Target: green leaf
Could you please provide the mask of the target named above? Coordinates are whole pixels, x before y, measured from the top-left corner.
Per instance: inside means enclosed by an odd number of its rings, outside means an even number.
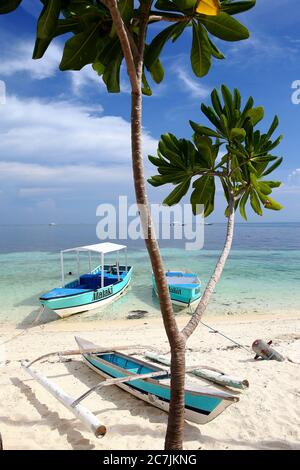
[[[210,121],[216,128],[221,130],[220,121],[220,120],[212,108],[207,106],[203,103],[201,105],[201,109],[203,113]]]
[[[220,117],[223,113],[223,109],[221,101],[217,90],[215,89],[214,89],[211,94],[211,101],[215,111],[219,116]]]
[[[265,180],[264,183],[269,184],[267,185],[271,188],[277,188],[281,186],[282,184],[282,182],[278,181],[269,181]]]
[[[44,39],[36,38],[36,40],[33,55],[33,59],[38,59],[42,58],[51,42],[53,38],[70,32],[76,33],[79,32],[79,20],[76,18],[72,18],[68,19],[58,20],[55,32],[52,38]]]
[[[260,203],[259,199],[255,190],[251,190],[250,195],[250,202],[253,209],[258,215],[262,216],[263,214]]]
[[[225,110],[227,115],[228,120],[229,119],[233,116],[234,112],[233,101],[231,93],[227,86],[223,85],[221,86],[221,90],[225,106]]]
[[[158,84],[163,80],[164,76],[164,70],[162,65],[158,58],[157,61],[153,63],[149,70],[149,71],[154,82]]]
[[[164,199],[163,204],[170,206],[171,206],[180,202],[180,201],[184,196],[187,192],[190,186],[191,177],[188,177],[180,184]]]
[[[92,65],[93,68],[99,76],[102,76],[105,70],[105,65],[99,61],[95,61]]]
[[[265,171],[262,175],[263,176],[265,176],[271,173],[280,166],[283,160],[283,158],[277,158],[279,159]]]
[[[283,139],[283,135],[280,135],[273,143],[269,142],[267,146],[266,144],[265,149],[266,147],[268,151],[272,150],[279,145],[282,139]]]
[[[283,206],[268,196],[264,195],[262,192],[258,191],[258,195],[264,206],[264,208],[271,210],[279,211],[279,210],[283,209]]]
[[[240,128],[232,128],[230,132],[230,138],[231,140],[236,139],[240,141],[243,141],[245,139],[246,135],[246,131],[244,129]]]
[[[148,181],[152,186],[156,187],[171,183],[176,184],[178,184],[182,182],[182,175],[177,176],[173,175],[155,175],[148,179]]]
[[[105,68],[103,75],[103,80],[106,85],[107,89],[109,93],[119,93],[120,91],[120,69],[123,58],[123,54],[121,50],[120,50],[115,57],[114,60],[109,63]]]
[[[208,31],[215,36],[223,40],[228,41],[238,41],[246,39],[249,37],[249,33],[247,29],[240,23],[225,12],[221,12],[218,16],[208,16],[200,15],[201,21]]]
[[[214,208],[215,186],[214,178],[210,176],[202,176],[193,183],[194,191],[192,192],[190,200],[192,205],[193,213],[197,215],[197,205],[204,204],[204,216],[206,217],[212,212]]]
[[[172,11],[178,11],[178,6],[173,3],[173,1],[167,0],[157,0],[156,5],[155,3],[155,8],[159,10]]]
[[[247,0],[243,1],[240,1],[232,3],[223,3],[221,8],[222,10],[230,15],[234,15],[248,10],[254,7],[256,3],[256,0]]]
[[[245,119],[250,119],[253,126],[254,126],[263,119],[264,115],[264,108],[260,106],[260,107],[253,108],[246,112],[245,117]]]
[[[183,11],[188,10],[194,9],[195,5],[196,7],[197,0],[173,0],[173,2],[177,7],[179,9]]]
[[[258,181],[258,187],[261,193],[265,194],[263,195],[268,195],[272,193],[272,189],[270,187],[267,183],[262,181]]]
[[[100,39],[98,29],[98,24],[94,24],[85,31],[78,34],[68,40],[65,44],[63,55],[60,65],[60,70],[80,70],[86,65],[90,63],[94,63],[98,53],[98,45]]]
[[[148,158],[151,163],[156,166],[158,166],[162,164],[162,159],[160,158],[155,157],[150,155],[148,155]]]
[[[234,104],[233,102],[234,109],[239,111],[241,106],[241,96],[239,91],[236,87],[234,90]]]
[[[250,191],[248,188],[244,193],[240,201],[239,205],[240,213],[243,219],[247,221],[247,217],[245,207],[249,197]]]
[[[193,71],[197,77],[201,77],[205,76],[208,72],[211,66],[211,58],[210,49],[206,40],[204,36],[204,30],[201,24],[199,22],[198,24],[193,21],[192,25],[193,29],[193,36],[191,52],[190,58]]]
[[[246,103],[246,104],[242,112],[241,117],[241,123],[243,123],[245,119],[245,117],[248,111],[253,107],[254,101],[253,97],[251,96],[250,96]]]
[[[275,116],[273,121],[268,132],[265,137],[265,140],[268,141],[271,137],[274,132],[278,126],[279,125],[279,121],[278,116]]]
[[[147,96],[151,96],[152,95],[152,91],[147,80],[146,76],[145,71],[143,71],[142,78],[142,93]]]
[[[208,169],[209,169],[213,168],[214,162],[214,160],[212,154],[212,147],[210,139],[206,137],[199,136],[195,135],[195,142],[198,150],[201,156],[201,161],[205,162]]]
[[[204,30],[206,34],[210,51],[212,55],[216,58],[220,60],[225,59],[225,57],[223,54],[212,41],[208,35],[207,34],[205,30]]]
[[[183,169],[185,169],[185,165],[184,165],[179,152],[177,151],[172,150],[172,148],[170,148],[166,142],[166,137],[164,134],[162,137],[161,135],[161,140],[158,145],[159,150],[162,154],[166,158],[175,166],[177,166]]]
[[[149,70],[157,60],[166,42],[170,40],[177,32],[183,28],[181,21],[168,27],[159,33],[152,41],[148,47],[145,56],[145,64]]]
[[[34,60],[42,58],[49,46],[52,40],[52,38],[48,39],[42,39],[36,38],[34,49],[32,56],[32,60],[33,58]]]
[[[223,134],[228,137],[229,135],[229,130],[227,116],[226,118],[225,114],[222,114],[220,117],[220,124]]]
[[[1,0],[0,9],[0,14],[6,14],[11,12],[17,9],[20,4],[21,4],[22,0]]]
[[[52,39],[55,33],[61,8],[61,0],[49,0],[43,9],[38,21],[37,28],[37,38],[42,39]]]
[[[196,133],[203,136],[204,135],[208,136],[213,137],[219,138],[220,136],[218,133],[207,127],[198,125],[198,124],[190,120],[191,121],[189,121],[192,128],[195,132]]]

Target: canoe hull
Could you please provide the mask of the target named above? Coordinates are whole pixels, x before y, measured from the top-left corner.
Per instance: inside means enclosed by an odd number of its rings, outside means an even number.
[[[41,304],[54,312],[59,316],[63,318],[76,314],[102,307],[118,299],[122,295],[123,295],[129,286],[131,280],[132,270],[131,267],[125,278],[116,284],[95,290],[85,291],[76,295],[72,294],[61,297],[46,300],[40,299]]]
[[[206,394],[195,391],[186,389],[185,398],[186,403],[185,410],[185,419],[203,425],[213,420],[222,412],[235,401],[239,400],[223,392],[224,399],[221,392],[217,392],[216,396],[210,391]],[[169,409],[169,405],[170,389],[169,385],[164,384],[150,378],[151,379],[139,380],[128,383],[118,383],[115,385],[134,396],[168,413]],[[121,377],[129,373],[117,367],[112,367],[96,355],[83,353],[83,360],[90,368],[98,374],[107,379],[114,377]],[[86,348],[97,347],[89,342],[84,343],[80,340],[76,339],[80,348]],[[204,408],[197,409],[190,405],[197,402]],[[154,370],[162,370],[162,376],[165,370],[156,367]],[[134,360],[144,364],[148,364],[143,361]]]

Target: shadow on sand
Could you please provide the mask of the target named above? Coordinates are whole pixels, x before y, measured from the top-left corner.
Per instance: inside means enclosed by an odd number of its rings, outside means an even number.
[[[61,320],[59,316],[54,312],[52,311],[47,309],[37,308],[32,311],[16,325],[16,329],[29,329],[37,326],[41,326],[50,323],[54,321]]]
[[[81,423],[76,419],[63,419],[59,417],[58,413],[52,411],[44,404],[39,401],[32,389],[17,377],[12,377],[11,380],[12,384],[20,390],[26,397],[28,401],[37,411],[40,415],[41,419],[35,420],[27,420],[25,423],[26,426],[31,427],[35,425],[35,424],[48,426],[50,430],[55,429],[58,431],[61,436],[66,436],[67,440],[73,448],[77,450],[84,449],[94,449],[95,447],[93,443],[84,437],[78,429],[82,427]],[[13,421],[9,418],[9,424],[17,426],[22,425],[18,421]],[[23,426],[25,421],[22,418],[22,424]]]
[[[94,392],[95,401],[103,399],[115,404],[114,410],[128,410],[131,416],[139,416],[152,423],[159,425],[167,425],[167,414],[164,412],[134,397],[116,386],[104,387],[100,392]],[[68,371],[84,384],[87,388],[91,388],[102,380],[101,376],[89,369],[87,365],[77,360],[73,360],[65,364]],[[112,431],[122,435],[140,436],[144,434],[157,438],[159,431],[152,427],[146,427],[144,422],[141,424],[127,424],[123,422],[110,426],[108,432]],[[185,441],[191,441],[200,440],[201,433],[197,425],[185,422]],[[103,410],[107,413],[108,409]]]

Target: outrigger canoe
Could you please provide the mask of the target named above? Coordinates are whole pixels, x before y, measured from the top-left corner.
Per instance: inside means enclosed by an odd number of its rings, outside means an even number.
[[[182,271],[168,271],[165,273],[169,289],[170,297],[173,304],[180,306],[184,308],[197,304],[200,300],[202,294],[201,291],[201,282],[196,274]],[[152,281],[154,290],[157,295],[157,288],[155,278],[152,272]]]
[[[81,338],[75,337],[76,341],[82,354],[85,363],[94,371],[105,378],[108,384],[114,384],[134,396],[164,411],[168,412],[170,399],[170,377],[169,372],[150,363],[116,351],[106,352],[93,352],[98,350],[101,351],[101,347]],[[186,419],[199,424],[205,424],[213,420],[229,406],[235,402],[240,401],[238,397],[229,393],[206,387],[201,387],[194,383],[190,382],[186,382],[185,391],[185,417]],[[91,353],[86,353],[83,351],[94,351]]]
[[[95,309],[115,300],[125,292],[130,282],[133,268],[127,264],[127,247],[124,245],[120,245],[112,243],[99,243],[101,244],[90,245],[73,248],[61,251],[61,259],[62,287],[57,287],[42,295],[39,300],[41,304],[54,312],[63,318],[78,313]],[[64,259],[64,253],[75,252],[77,256],[77,279],[65,284]],[[89,272],[80,276],[80,253],[88,253],[89,257]],[[116,264],[110,265],[104,263],[105,255],[112,252],[117,252],[117,257]],[[91,253],[95,253],[100,256],[101,262],[95,269],[91,270]],[[125,265],[119,265],[119,252],[125,249]]]

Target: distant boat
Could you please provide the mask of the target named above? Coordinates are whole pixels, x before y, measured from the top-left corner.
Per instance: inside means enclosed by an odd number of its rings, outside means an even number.
[[[54,226],[58,225],[54,222],[49,223],[49,226]]]
[[[91,310],[111,302],[120,296],[126,289],[130,282],[132,274],[132,267],[127,265],[127,247],[124,245],[120,245],[112,243],[101,243],[99,244],[78,247],[61,251],[62,287],[55,288],[44,294],[40,298],[41,304],[56,313],[63,318],[78,313]],[[64,263],[64,253],[75,252],[77,256],[77,269],[78,277],[75,281],[65,284]],[[125,261],[125,265],[119,265],[119,255],[117,255],[117,260],[115,265],[104,265],[104,258],[105,254],[113,252],[118,252],[122,250],[126,250]],[[83,252],[89,253],[89,264],[90,272],[86,274],[80,275],[80,263],[79,254]],[[91,253],[98,253],[101,257],[101,264],[92,270],[91,267]],[[70,276],[73,273],[69,272]]]
[[[183,307],[191,306],[199,302],[201,297],[201,282],[196,274],[182,271],[168,271],[165,273],[169,289],[171,300],[173,304]],[[152,279],[153,287],[157,295],[157,288],[155,278],[152,272]]]
[[[203,224],[208,226],[210,225],[213,225],[213,223],[205,223]]]

